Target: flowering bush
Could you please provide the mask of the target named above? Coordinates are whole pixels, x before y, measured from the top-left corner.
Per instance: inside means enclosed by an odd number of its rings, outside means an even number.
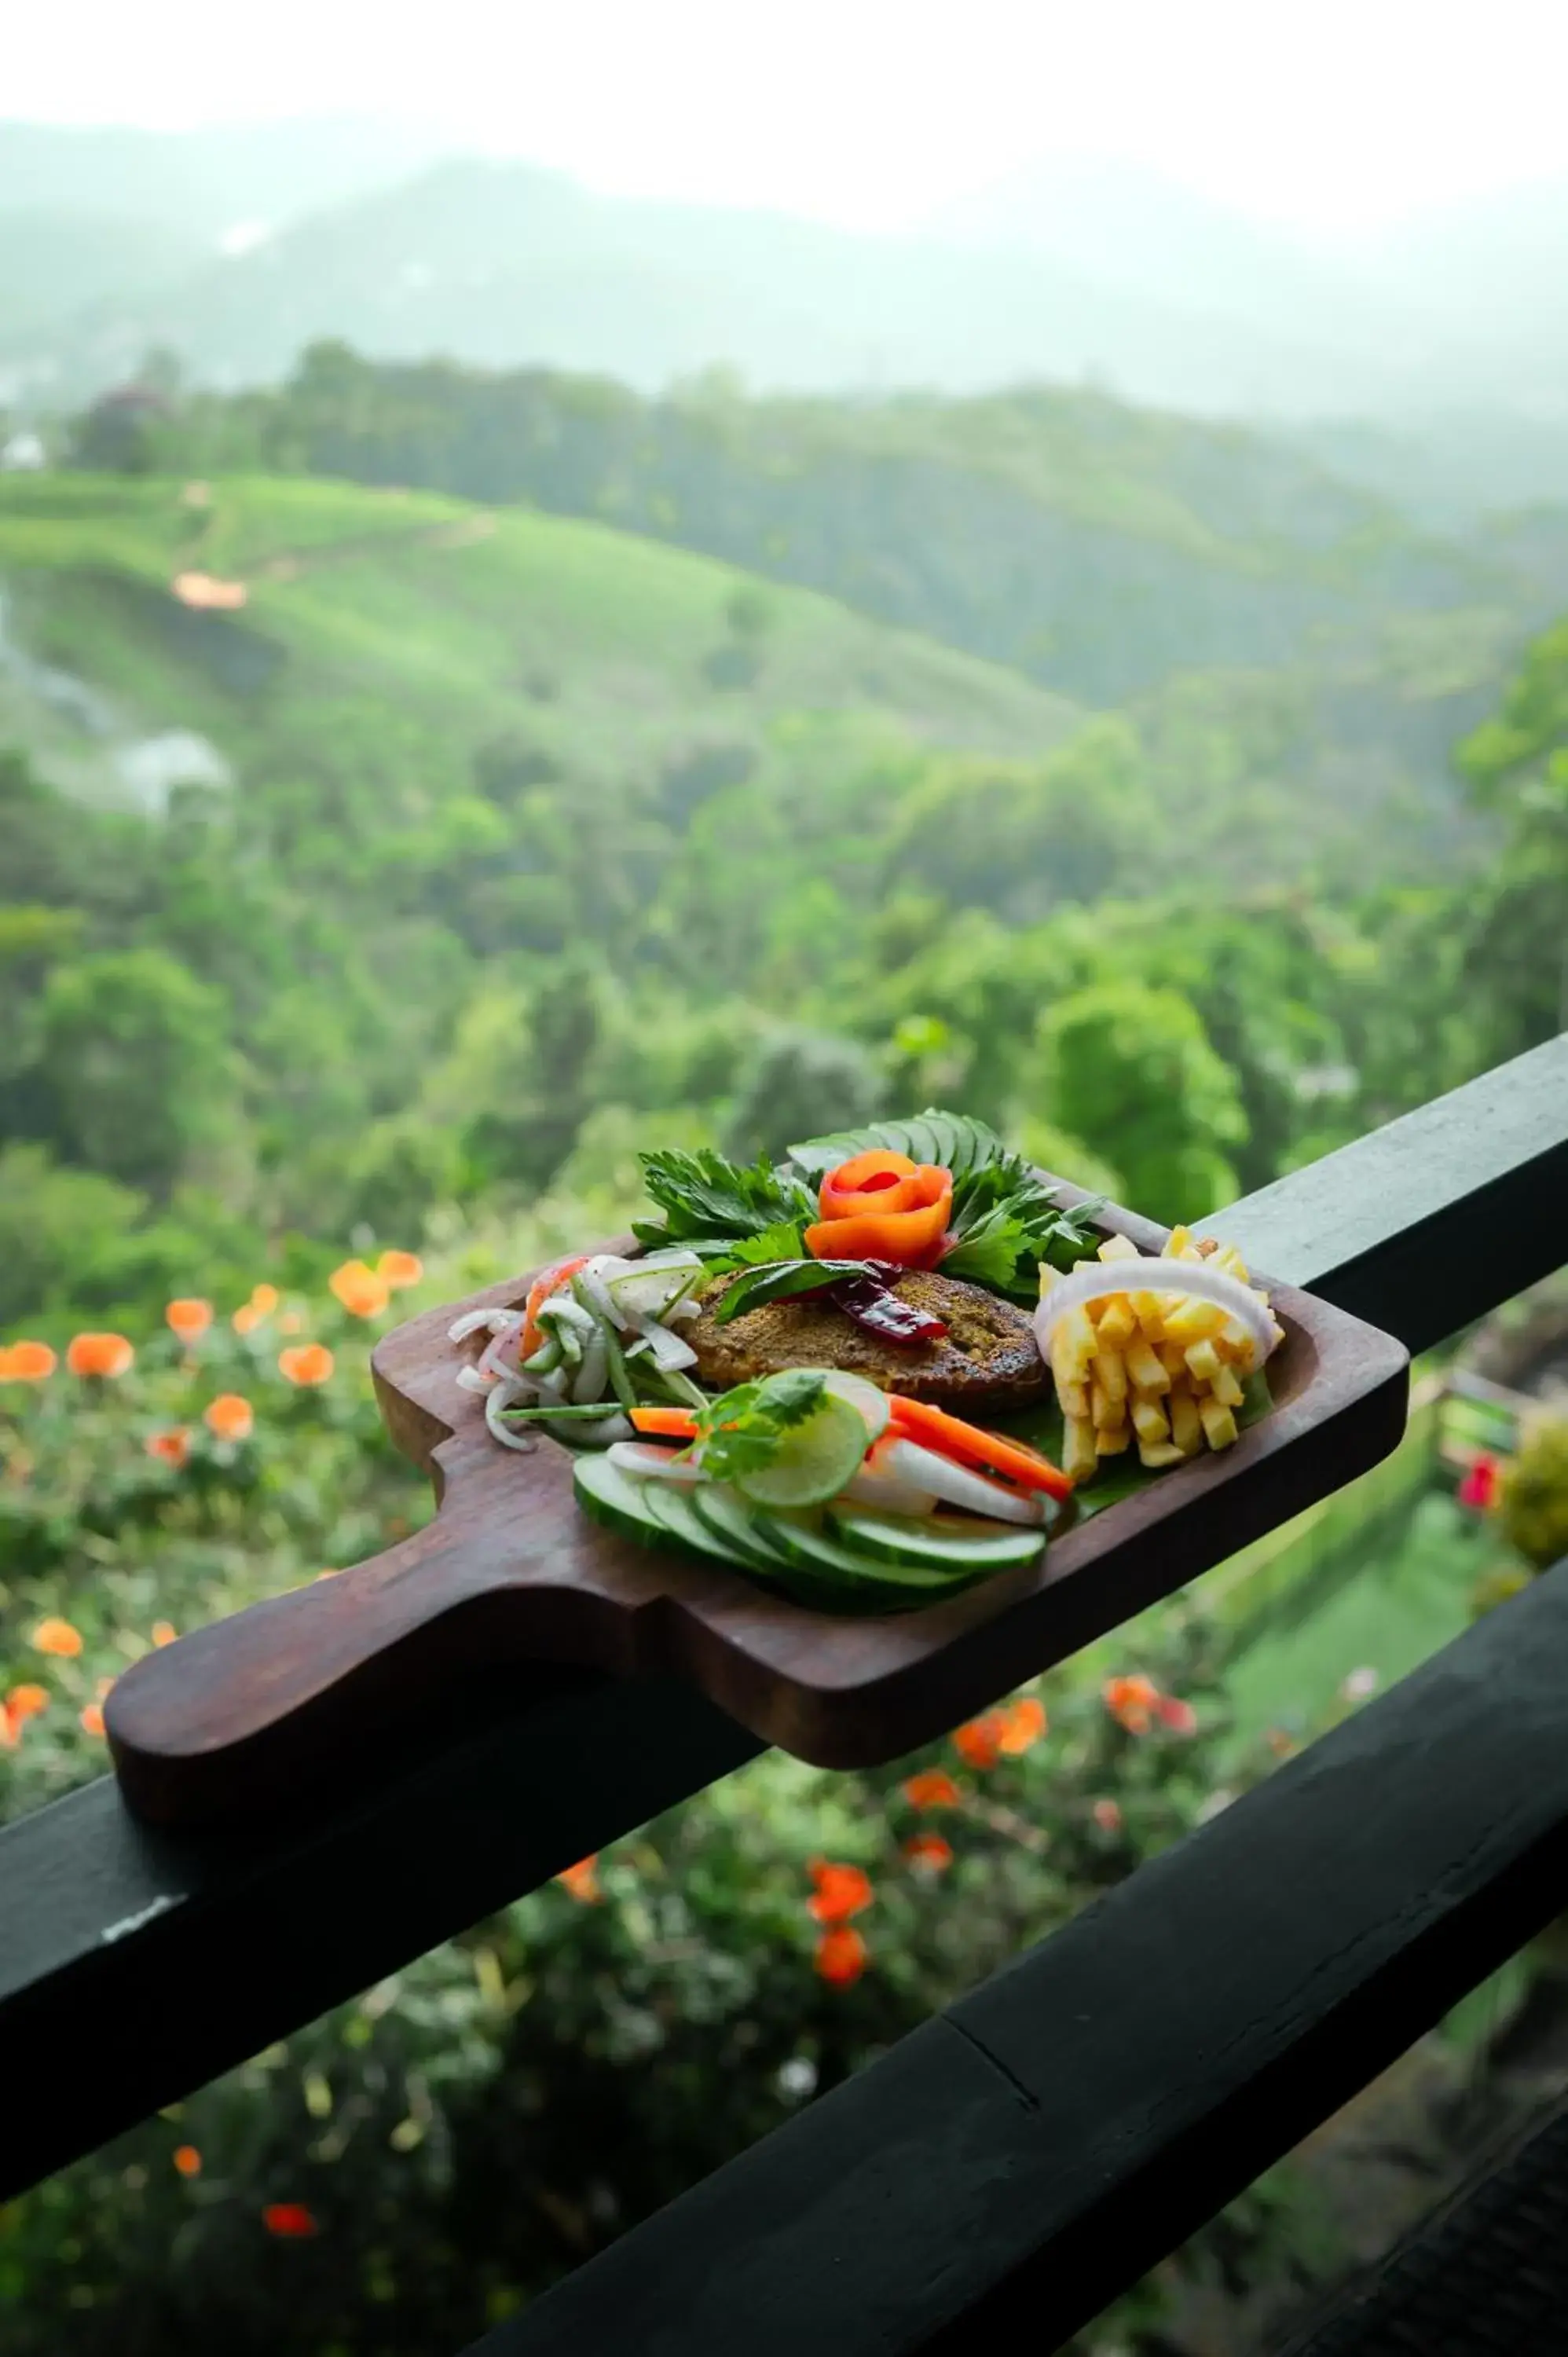
[[[475,2333],[1057,1925],[1215,1805],[1214,1745],[1227,1731],[1215,1655],[1200,1621],[1167,1610],[1136,1665],[1043,1680],[913,1758],[877,1772],[832,1776],[771,1754],[348,2005],[25,2197],[0,2217],[0,2290],[11,2357],[137,2356],[220,2337],[235,2357],[286,2345],[320,2355],[363,2344],[367,2304],[386,2319],[377,2350],[421,2350]],[[12,1814],[103,1768],[102,1700],[124,1663],[183,1629],[379,1550],[429,1511],[422,1482],[389,1451],[369,1395],[363,1329],[418,1273],[409,1255],[340,1269],[325,1302],[287,1299],[265,1284],[227,1315],[190,1299],[172,1303],[162,1332],[15,1344],[0,1367],[0,1803]]]

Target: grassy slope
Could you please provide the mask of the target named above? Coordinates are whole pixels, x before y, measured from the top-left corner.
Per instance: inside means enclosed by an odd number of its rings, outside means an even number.
[[[1058,740],[1074,720],[1074,707],[1004,670],[865,619],[822,596],[768,585],[757,676],[741,687],[717,685],[703,668],[732,639],[726,607],[748,577],[724,565],[596,525],[510,510],[493,515],[447,498],[295,479],[225,479],[214,485],[211,509],[193,511],[168,480],[58,477],[0,482],[0,574],[29,646],[104,687],[142,726],[198,727],[236,756],[306,747],[331,708],[371,703],[391,721],[463,754],[511,729],[601,771],[717,737],[762,743],[788,715],[834,715],[837,730],[873,745],[892,732],[949,745],[1026,753]],[[251,602],[239,616],[192,616],[167,594],[169,577],[187,566],[247,581]]]

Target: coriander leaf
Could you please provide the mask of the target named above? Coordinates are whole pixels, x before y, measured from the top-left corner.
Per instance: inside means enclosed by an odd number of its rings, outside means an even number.
[[[779,1261],[744,1272],[727,1287],[714,1311],[714,1323],[721,1325],[768,1303],[824,1287],[848,1277],[875,1277],[878,1273],[871,1264],[858,1260],[832,1261],[796,1257]]]
[[[759,1234],[737,1239],[728,1248],[716,1243],[713,1254],[703,1256],[712,1262],[714,1274],[722,1274],[733,1269],[807,1259],[801,1227],[781,1223],[762,1231]]]
[[[672,1243],[696,1239],[747,1237],[781,1224],[794,1225],[816,1218],[817,1205],[812,1192],[799,1178],[775,1170],[763,1157],[750,1167],[735,1165],[712,1149],[692,1153],[672,1149],[641,1154],[645,1188],[664,1220],[635,1222],[633,1230],[643,1243]]]
[[[826,1382],[822,1370],[790,1369],[739,1386],[707,1402],[695,1416],[703,1470],[713,1480],[725,1480],[755,1471],[771,1461],[787,1432],[806,1420],[822,1405]]]
[[[1030,1241],[1023,1223],[998,1203],[981,1218],[940,1261],[940,1274],[1006,1292],[1016,1283],[1020,1261],[1030,1254]]]

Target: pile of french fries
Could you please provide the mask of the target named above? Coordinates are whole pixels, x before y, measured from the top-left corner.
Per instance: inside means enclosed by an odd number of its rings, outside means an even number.
[[[1232,1444],[1239,1435],[1235,1415],[1257,1357],[1255,1340],[1242,1321],[1219,1305],[1198,1297],[1138,1288],[1131,1271],[1128,1289],[1065,1311],[1051,1336],[1051,1365],[1066,1423],[1064,1469],[1074,1481],[1087,1480],[1101,1458],[1122,1454],[1135,1442],[1142,1465],[1155,1470]],[[1187,1229],[1177,1226],[1164,1252],[1165,1259],[1203,1260],[1250,1286],[1249,1270],[1234,1248],[1195,1241]],[[1136,1262],[1140,1256],[1131,1239],[1115,1235],[1100,1247],[1101,1260]],[[1045,1267],[1040,1281],[1043,1295],[1062,1279]]]

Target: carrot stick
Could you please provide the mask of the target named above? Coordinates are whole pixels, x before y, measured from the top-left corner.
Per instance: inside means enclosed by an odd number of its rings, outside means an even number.
[[[1040,1453],[1018,1442],[983,1430],[931,1405],[892,1394],[890,1426],[962,1462],[1004,1476],[1020,1487],[1040,1491],[1060,1500],[1070,1494],[1072,1484],[1067,1476]]]
[[[669,1406],[636,1406],[628,1411],[629,1419],[637,1432],[646,1436],[688,1441],[694,1440],[699,1433],[695,1418],[689,1409]]]

